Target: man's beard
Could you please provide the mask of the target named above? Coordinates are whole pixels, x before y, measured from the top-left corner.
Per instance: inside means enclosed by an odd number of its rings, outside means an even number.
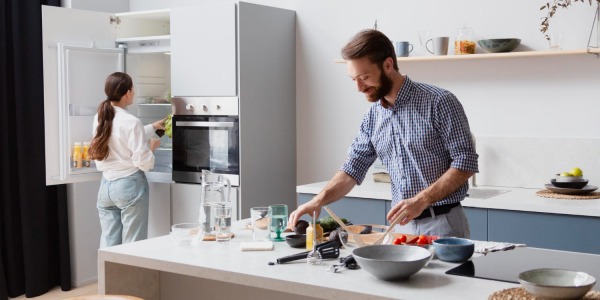
[[[376,89],[375,93],[371,94],[366,94],[367,100],[370,102],[376,102],[380,99],[384,98],[384,96],[388,94],[392,88],[392,80],[382,71],[381,70],[380,79],[380,86],[378,87],[373,87]]]

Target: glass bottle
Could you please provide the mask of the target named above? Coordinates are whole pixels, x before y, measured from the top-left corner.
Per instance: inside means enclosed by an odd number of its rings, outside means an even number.
[[[80,168],[82,167],[83,159],[82,155],[81,142],[75,142],[74,145],[73,149],[72,162],[72,167],[75,168]]]
[[[474,34],[473,29],[469,27],[463,27],[458,29],[458,32],[455,41],[455,55],[471,54],[475,53],[476,46]]]
[[[83,145],[83,166],[86,167],[90,167],[91,163],[89,155],[89,152],[90,142],[84,142]]]

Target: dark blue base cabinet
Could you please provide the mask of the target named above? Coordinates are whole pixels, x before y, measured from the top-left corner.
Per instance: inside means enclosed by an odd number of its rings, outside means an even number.
[[[345,218],[355,224],[388,224],[385,217],[390,208],[390,201],[373,199],[369,199],[349,197],[345,197],[327,206],[341,218]],[[304,204],[312,199],[316,195],[312,194],[298,194],[298,205]],[[324,209],[319,218],[328,215]],[[309,220],[309,216],[305,216],[301,219]]]
[[[500,242],[523,243],[530,247],[554,249],[559,250],[600,254],[600,218],[594,217],[554,214],[491,209],[473,208],[466,207],[465,211],[469,220],[471,231],[471,238],[475,240],[484,240]]]

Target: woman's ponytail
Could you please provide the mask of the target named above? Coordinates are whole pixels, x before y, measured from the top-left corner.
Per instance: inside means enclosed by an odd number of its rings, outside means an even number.
[[[96,160],[103,160],[107,158],[109,154],[109,147],[108,145],[112,130],[113,120],[115,116],[115,110],[111,102],[119,102],[126,93],[133,88],[133,83],[131,77],[125,73],[119,72],[115,72],[107,77],[105,84],[105,92],[108,98],[102,102],[97,109],[98,117],[98,125],[88,151],[91,159]]]

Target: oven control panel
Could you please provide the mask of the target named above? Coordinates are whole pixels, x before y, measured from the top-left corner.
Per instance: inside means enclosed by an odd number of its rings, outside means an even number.
[[[174,107],[174,115],[212,115],[235,116],[239,115],[238,97],[172,97],[172,103]]]

